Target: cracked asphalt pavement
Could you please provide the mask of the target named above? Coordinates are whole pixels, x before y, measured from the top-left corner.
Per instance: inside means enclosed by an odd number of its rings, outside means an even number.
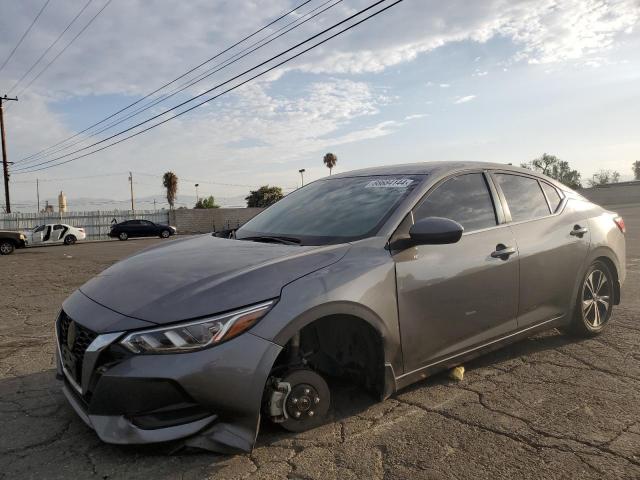
[[[243,478],[356,479],[425,479],[602,478],[640,479],[640,207],[617,208],[627,222],[628,275],[621,302],[607,331],[597,338],[577,341],[552,330],[468,363],[463,382],[453,382],[443,373],[404,390],[380,404],[348,385],[339,385],[333,420],[324,426],[301,434],[291,434],[263,421],[257,447],[251,455],[224,456],[198,451],[171,454],[167,446],[115,446],[102,443],[68,406],[54,377],[54,318],[63,299],[92,276],[123,257],[160,240],[96,243],[22,250],[12,256],[0,258],[0,479],[58,478],[91,479],[239,479]]]

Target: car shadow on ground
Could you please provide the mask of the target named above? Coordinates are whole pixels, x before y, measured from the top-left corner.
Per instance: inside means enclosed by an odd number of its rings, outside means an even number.
[[[0,421],[4,432],[0,439],[0,466],[8,461],[4,457],[13,455],[22,457],[39,454],[42,450],[65,451],[71,441],[75,444],[84,442],[94,449],[94,457],[100,449],[109,450],[117,455],[121,461],[148,456],[157,457],[172,455],[202,456],[203,451],[190,449],[180,449],[176,443],[127,446],[102,444],[92,430],[83,423],[68,404],[55,377],[55,371],[51,369],[43,372],[0,380]],[[577,341],[553,330],[521,341],[468,362],[465,366],[470,374],[475,370],[506,362],[538,352],[555,349]],[[378,401],[354,385],[338,381],[329,381],[333,393],[331,422],[336,423],[365,412]],[[305,438],[313,438],[314,431],[297,434],[290,433],[263,419],[256,447],[270,446],[278,442],[294,439],[301,435]],[[400,391],[404,393],[451,382],[444,371]]]

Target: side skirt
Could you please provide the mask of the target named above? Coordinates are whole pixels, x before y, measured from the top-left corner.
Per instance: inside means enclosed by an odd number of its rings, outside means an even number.
[[[561,315],[534,325],[521,329],[502,337],[495,339],[491,341],[437,361],[420,368],[396,377],[395,381],[397,390],[424,379],[438,372],[460,365],[460,364],[528,337],[534,334],[562,325],[565,315]]]

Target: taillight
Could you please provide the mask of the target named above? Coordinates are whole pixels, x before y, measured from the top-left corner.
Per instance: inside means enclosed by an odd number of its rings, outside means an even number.
[[[614,222],[622,233],[626,233],[625,223],[624,222],[623,218],[618,216],[613,219]]]

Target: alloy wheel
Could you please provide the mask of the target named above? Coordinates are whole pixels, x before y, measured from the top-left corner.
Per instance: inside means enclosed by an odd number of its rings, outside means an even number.
[[[593,269],[587,276],[583,285],[582,302],[582,311],[583,317],[590,327],[594,328],[598,328],[608,319],[611,308],[611,284],[606,273],[599,269]]]
[[[11,254],[13,250],[13,246],[10,243],[6,242],[4,243],[0,243],[0,253],[4,255],[6,255]]]

